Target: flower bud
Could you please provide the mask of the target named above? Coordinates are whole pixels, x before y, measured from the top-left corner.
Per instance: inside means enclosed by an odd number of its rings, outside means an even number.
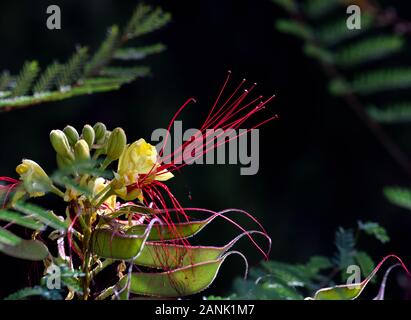
[[[85,161],[90,160],[90,149],[88,144],[85,140],[81,139],[75,144],[74,149],[75,159],[78,161],[82,162]]]
[[[72,165],[74,163],[71,160],[61,156],[62,155],[57,154],[56,156],[56,160],[58,167],[58,168],[63,169],[68,167]]]
[[[67,138],[63,131],[59,130],[52,130],[50,134],[50,140],[53,147],[57,154],[68,159],[72,160],[74,159],[74,155],[73,155],[69,145],[68,139]]]
[[[76,145],[75,144],[79,139],[79,135],[77,131],[74,127],[67,125],[63,130],[67,138],[70,145],[72,146]]]
[[[121,128],[116,128],[111,133],[107,143],[107,157],[108,159],[113,161],[118,159],[126,148],[127,139],[124,130]]]
[[[20,176],[20,177],[23,182],[24,187],[31,197],[36,197],[43,196],[46,192],[50,190],[52,183],[50,179],[43,169],[35,162],[31,160],[24,159],[21,164],[16,167],[16,171]]]
[[[95,124],[93,128],[95,133],[95,141],[98,145],[99,144],[103,143],[105,138],[106,132],[107,131],[106,127],[103,123],[99,122]]]
[[[82,132],[82,138],[86,141],[90,148],[93,146],[95,139],[95,133],[93,127],[92,127],[89,125],[85,125]]]

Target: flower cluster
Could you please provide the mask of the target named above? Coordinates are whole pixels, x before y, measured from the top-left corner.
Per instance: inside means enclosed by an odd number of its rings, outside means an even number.
[[[25,159],[15,168],[20,180],[0,176],[0,181],[8,183],[0,186],[0,191],[5,195],[3,203],[14,210],[29,214],[33,212],[41,221],[57,229],[48,237],[58,242],[59,259],[53,259],[54,264],[64,262],[74,272],[73,265],[80,260],[79,268],[84,276],[76,279],[83,290],[77,292],[80,298],[89,299],[91,292],[92,280],[100,270],[115,261],[119,261],[118,269],[119,283],[113,288],[109,288],[100,297],[123,292],[148,295],[173,297],[196,293],[206,288],[214,279],[219,267],[225,258],[236,251],[227,251],[245,234],[267,259],[269,250],[264,250],[257,244],[252,235],[259,234],[270,240],[264,229],[257,220],[245,211],[231,209],[220,212],[198,208],[183,208],[165,183],[174,177],[173,173],[182,167],[177,160],[186,152],[188,144],[184,144],[172,154],[165,155],[143,139],[128,143],[126,134],[122,128],[109,129],[100,121],[93,126],[85,125],[80,132],[72,126],[67,126],[62,130],[51,130],[50,141],[56,155],[58,171],[50,176],[33,160]],[[207,117],[194,137],[194,141],[206,141],[207,128],[237,129],[263,108],[273,97],[263,100],[261,96],[248,102],[244,102],[255,85],[241,92],[244,80],[225,101],[220,102],[229,79],[229,75]],[[193,236],[212,221],[217,216],[229,221],[243,232],[224,247],[192,246],[187,239]],[[27,199],[43,196],[48,193],[54,193],[66,202],[65,218],[50,211],[41,211],[22,205]],[[258,224],[259,230],[248,231],[227,216],[230,211],[246,215]],[[125,262],[165,272],[153,276],[147,273],[132,274],[130,268],[126,277],[124,274]],[[206,220],[194,220],[185,213],[189,211],[210,215]],[[207,273],[207,281],[199,282],[194,281],[206,266],[212,267]],[[176,113],[169,125],[168,130],[180,114],[193,99],[189,99]],[[205,153],[217,147],[213,142],[203,149]],[[150,282],[154,279],[161,282],[156,285],[144,286],[144,281]],[[49,254],[46,248],[36,258],[42,259]],[[249,128],[255,128],[275,118],[271,117]],[[37,232],[33,237],[36,247],[41,246],[36,239]],[[183,273],[185,279],[194,278],[180,283],[180,278]],[[70,250],[69,256],[65,254],[65,248]],[[39,223],[32,223],[36,229]],[[63,238],[68,241],[65,247]]]

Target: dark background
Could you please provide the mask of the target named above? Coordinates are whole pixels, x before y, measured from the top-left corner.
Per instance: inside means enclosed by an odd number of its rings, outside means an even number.
[[[303,262],[314,254],[332,255],[335,229],[339,226],[355,227],[357,220],[373,220],[386,227],[393,241],[386,246],[363,238],[363,244],[377,261],[392,251],[410,262],[411,218],[408,212],[392,205],[383,197],[382,190],[385,185],[408,185],[409,181],[363,124],[343,102],[327,95],[327,80],[316,63],[302,54],[300,41],[275,31],[274,20],[286,14],[268,0],[204,0],[200,1],[148,1],[160,5],[174,16],[167,28],[145,38],[146,42],[163,41],[169,50],[148,60],[154,74],[151,78],[139,80],[116,92],[97,94],[0,114],[0,175],[15,177],[14,169],[23,157],[33,159],[50,172],[55,168],[54,153],[48,141],[49,131],[70,124],[80,129],[86,123],[104,122],[109,127],[121,126],[126,130],[130,141],[143,137],[149,139],[152,130],[166,125],[179,106],[190,96],[197,98],[196,113],[187,114],[187,127],[196,127],[204,117],[204,113],[211,105],[229,69],[238,81],[244,77],[259,84],[258,91],[268,96],[275,92],[277,98],[270,104],[267,116],[276,113],[281,117],[260,130],[260,170],[256,176],[240,176],[240,167],[232,165],[187,166],[170,184],[183,206],[210,208],[214,210],[237,207],[248,211],[260,220],[268,230],[273,242],[271,258],[291,262]],[[16,0],[0,2],[0,68],[17,73],[25,60],[38,59],[43,66],[56,58],[64,61],[73,51],[77,43],[95,48],[104,37],[106,28],[114,23],[125,24],[137,2],[100,0],[42,1]],[[1,255],[1,297],[30,283],[29,278],[40,268]],[[204,232],[203,243],[219,245],[227,242],[236,230],[227,223],[217,222]],[[230,287],[233,277],[241,275],[240,260],[233,258],[222,268],[222,274],[213,286],[212,293],[223,293]],[[62,30],[52,32],[46,28],[46,7],[57,3],[62,9]],[[257,264],[261,257],[244,239],[239,248],[248,255],[251,266]],[[389,133],[407,143],[407,127]],[[252,222],[238,216],[238,221],[248,228],[253,228]]]

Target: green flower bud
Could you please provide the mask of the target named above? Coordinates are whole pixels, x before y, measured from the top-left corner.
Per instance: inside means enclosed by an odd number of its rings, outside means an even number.
[[[56,156],[56,160],[58,167],[58,168],[63,169],[68,167],[72,165],[74,163],[71,160],[61,156],[62,155],[57,154]]]
[[[81,139],[75,144],[74,149],[75,159],[80,162],[90,160],[90,149],[88,144],[85,140]]]
[[[126,147],[127,141],[126,135],[123,129],[121,128],[116,128],[111,133],[107,143],[107,157],[108,159],[113,161],[119,159],[119,158],[123,152]]]
[[[77,131],[74,127],[67,125],[63,130],[67,138],[70,145],[72,146],[76,145],[75,144],[79,139],[79,135]]]
[[[50,179],[43,169],[35,162],[31,160],[24,159],[21,164],[16,167],[16,172],[20,175],[20,179],[23,181],[24,189],[28,192],[31,197],[37,197],[42,196],[51,189],[52,183]]]
[[[70,146],[67,138],[63,131],[59,130],[52,130],[50,134],[50,140],[53,147],[57,154],[70,160],[74,160],[74,156],[70,148]]]
[[[85,125],[82,132],[82,138],[86,141],[90,148],[93,146],[95,139],[95,133],[93,127],[92,127],[89,125]]]
[[[106,155],[107,153],[108,141],[110,137],[111,133],[111,131],[107,130],[107,132],[105,134],[104,143],[103,141],[102,146],[98,151],[100,155]]]
[[[106,127],[103,123],[99,122],[95,124],[93,128],[95,133],[95,141],[98,145],[99,144],[103,143],[105,138],[106,132],[107,131]]]

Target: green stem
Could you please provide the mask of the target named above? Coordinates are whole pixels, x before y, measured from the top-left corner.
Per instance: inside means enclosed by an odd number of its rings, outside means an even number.
[[[112,159],[106,158],[105,159],[101,165],[101,169],[105,170],[113,161]]]
[[[55,194],[63,198],[64,198],[65,194],[63,192],[53,185],[51,185],[51,189],[50,191]]]

